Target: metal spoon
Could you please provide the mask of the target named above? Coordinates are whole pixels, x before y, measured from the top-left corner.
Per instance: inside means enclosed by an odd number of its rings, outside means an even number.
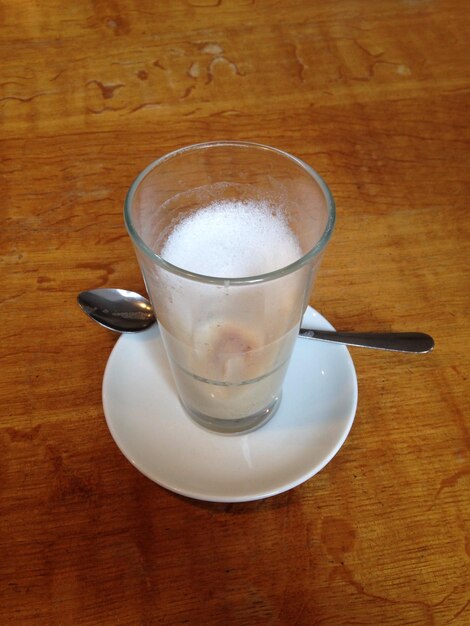
[[[120,289],[97,289],[81,292],[77,299],[80,306],[87,315],[103,326],[113,331],[123,333],[132,333],[144,330],[156,322],[152,306],[146,298],[134,292]],[[301,337],[344,344],[352,346],[404,352],[421,353],[430,352],[434,347],[434,341],[432,337],[426,334],[417,332],[409,333],[396,332],[388,333],[371,333],[313,330],[300,328],[299,334]]]

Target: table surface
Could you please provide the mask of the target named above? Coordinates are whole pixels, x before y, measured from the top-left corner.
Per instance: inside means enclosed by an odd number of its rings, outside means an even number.
[[[1,624],[299,624],[470,624],[469,573],[469,343],[468,96],[468,6],[465,1],[251,0],[40,2],[1,0],[1,292],[0,617]],[[148,162],[182,145],[214,139],[242,139],[275,145],[304,159],[325,177],[337,201],[338,223],[311,301],[336,327],[348,330],[420,330],[434,335],[437,349],[429,355],[419,356],[351,349],[360,388],[355,424],[342,450],[318,475],[287,493],[248,504],[209,504],[178,497],[141,475],[119,452],[106,426],[101,401],[102,374],[116,337],[86,319],[74,300],[80,290],[105,286],[144,290],[122,217],[123,198],[132,179]]]

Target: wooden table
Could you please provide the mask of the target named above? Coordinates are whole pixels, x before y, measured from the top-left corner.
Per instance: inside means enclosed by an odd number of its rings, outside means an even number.
[[[85,2],[2,0],[0,108],[1,114],[1,377],[0,621],[1,625],[156,624],[224,625],[469,624],[469,399],[469,309],[468,4],[463,0],[431,1],[179,0],[163,2],[116,0]],[[337,327],[347,329],[422,330],[436,337],[436,351],[423,357],[352,349],[359,382],[359,403],[354,427],[342,450],[322,472],[295,489],[272,498],[244,504],[207,504],[175,496],[141,475],[119,452],[105,424],[101,402],[102,373],[116,337],[86,319],[74,302],[78,291],[105,285],[144,290],[122,217],[123,198],[133,177],[154,158],[185,144],[216,139],[241,139],[271,144],[297,155],[315,167],[329,183],[338,204],[337,226],[311,302]]]

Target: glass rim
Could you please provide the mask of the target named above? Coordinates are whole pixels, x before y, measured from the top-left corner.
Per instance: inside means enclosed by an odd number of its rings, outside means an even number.
[[[124,222],[132,241],[142,252],[159,266],[171,273],[194,281],[219,285],[242,285],[264,283],[291,274],[305,265],[314,257],[321,253],[330,239],[334,228],[336,217],[336,206],[332,193],[321,175],[305,162],[283,150],[259,143],[244,141],[224,141],[223,140],[192,144],[172,151],[155,160],[140,172],[131,185],[126,195],[124,206]],[[142,239],[134,225],[131,213],[132,204],[136,190],[145,177],[153,170],[161,164],[175,157],[190,151],[219,147],[226,147],[231,146],[235,147],[254,148],[271,152],[288,159],[309,174],[319,186],[326,200],[328,215],[327,223],[321,236],[313,247],[303,255],[293,262],[281,268],[262,274],[238,277],[209,276],[184,269],[167,261],[151,249]]]

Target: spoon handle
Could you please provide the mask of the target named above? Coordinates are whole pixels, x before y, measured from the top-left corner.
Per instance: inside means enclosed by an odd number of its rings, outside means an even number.
[[[432,337],[426,334],[417,332],[366,333],[348,332],[342,332],[318,330],[300,329],[300,336],[312,339],[339,343],[348,345],[394,351],[418,353],[425,353],[431,351],[434,347],[434,341]]]

